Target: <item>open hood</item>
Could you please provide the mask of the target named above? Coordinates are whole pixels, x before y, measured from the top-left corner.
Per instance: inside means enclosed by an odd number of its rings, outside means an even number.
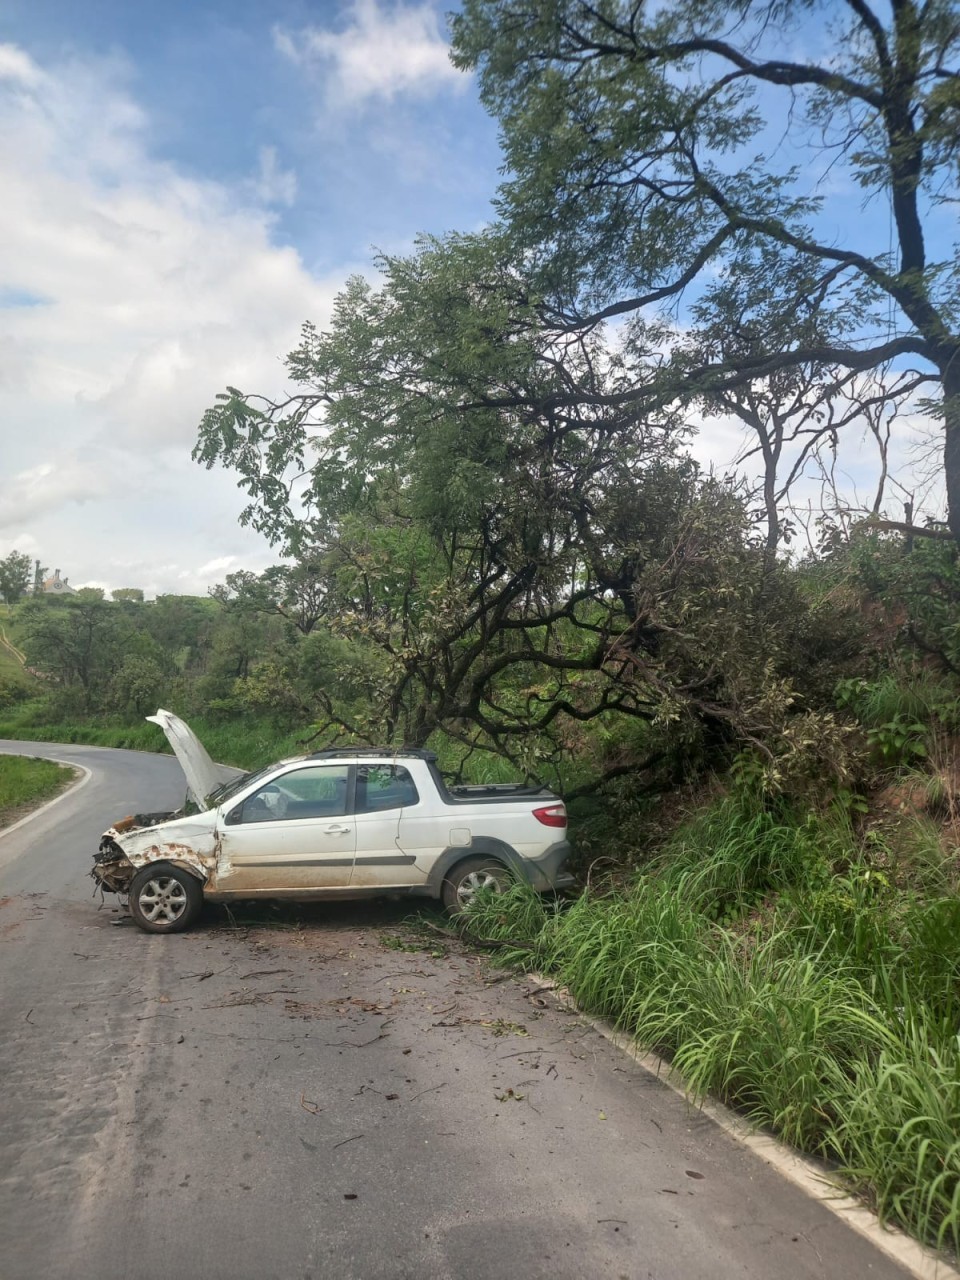
[[[201,809],[209,808],[208,797],[221,786],[223,780],[220,770],[189,726],[176,715],[164,709],[159,709],[155,715],[144,717],[149,721],[159,725],[163,730],[184,772],[190,794]]]

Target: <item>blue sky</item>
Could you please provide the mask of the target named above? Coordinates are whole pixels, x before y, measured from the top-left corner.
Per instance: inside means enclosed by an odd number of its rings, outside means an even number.
[[[171,0],[160,5],[101,0],[8,0],[4,38],[17,40],[41,64],[104,58],[115,62],[115,74],[145,113],[143,138],[151,154],[186,175],[239,187],[268,168],[295,179],[295,195],[275,184],[276,240],[297,245],[309,269],[324,270],[348,258],[365,259],[371,246],[406,246],[414,229],[461,229],[487,215],[499,161],[495,126],[478,106],[471,78],[458,73],[445,61],[443,6],[282,0]]]
[[[237,567],[260,569],[274,558],[260,538],[236,526],[242,501],[230,476],[202,471],[188,459],[200,415],[226,383],[268,393],[281,385],[280,357],[294,345],[303,320],[325,321],[336,292],[353,271],[370,273],[374,250],[405,251],[418,233],[476,229],[489,219],[500,160],[495,125],[480,108],[473,80],[448,64],[443,7],[430,3],[174,0],[152,5],[110,0],[6,0],[0,7],[0,155],[4,194],[0,221],[0,555],[16,546],[80,583],[199,593]]]
[[[404,252],[418,233],[477,229],[490,218],[501,164],[495,123],[481,110],[474,79],[455,70],[448,60],[444,2],[410,0],[0,0],[0,556],[16,547],[81,584],[202,593],[237,568],[261,570],[275,559],[260,537],[236,524],[243,501],[230,474],[204,471],[189,460],[200,416],[226,384],[269,394],[283,389],[282,361],[307,318],[323,326],[337,291],[352,272],[370,274],[374,251]],[[699,457],[726,466],[736,453],[742,434],[730,423],[713,422],[697,443]],[[888,235],[885,209],[863,209],[860,193],[851,191],[841,202],[841,220]]]

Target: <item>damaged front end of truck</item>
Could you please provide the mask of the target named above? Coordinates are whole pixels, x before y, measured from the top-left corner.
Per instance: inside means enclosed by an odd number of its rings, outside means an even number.
[[[106,891],[122,894],[127,892],[136,868],[119,842],[120,838],[132,831],[155,826],[177,816],[173,811],[163,813],[130,815],[119,820],[102,836],[98,850],[94,857],[94,865],[90,873],[99,887]]]
[[[217,859],[214,832],[208,814],[183,817],[175,813],[130,815],[120,820],[103,834],[90,874],[102,890],[119,894],[126,894],[137,871],[151,863],[162,862],[182,867],[205,884],[215,872]]]
[[[152,863],[165,863],[181,868],[205,885],[215,876],[217,862],[215,797],[225,789],[224,771],[213,763],[205,749],[187,725],[171,712],[160,709],[155,716],[145,717],[162,728],[180,763],[186,777],[189,814],[186,806],[180,810],[130,815],[117,821],[102,836],[91,873],[101,890],[126,895],[138,871]],[[236,771],[226,770],[231,777]]]

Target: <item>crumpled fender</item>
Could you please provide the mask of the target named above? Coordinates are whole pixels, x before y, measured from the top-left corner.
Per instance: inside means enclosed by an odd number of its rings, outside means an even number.
[[[167,861],[183,867],[205,883],[215,879],[218,853],[218,844],[213,814],[208,813],[161,823],[154,826],[128,828],[123,821],[106,831],[102,837],[101,848],[105,845],[113,846],[135,871],[152,862]]]

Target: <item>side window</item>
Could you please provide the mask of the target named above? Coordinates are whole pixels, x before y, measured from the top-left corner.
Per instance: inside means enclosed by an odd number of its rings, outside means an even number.
[[[407,769],[401,766],[375,765],[359,765],[357,769],[356,797],[355,808],[357,813],[384,811],[417,805],[419,796],[414,782]]]
[[[346,811],[347,782],[349,769],[348,765],[328,765],[298,769],[272,780],[247,797],[243,802],[239,821],[243,823],[343,816]]]

